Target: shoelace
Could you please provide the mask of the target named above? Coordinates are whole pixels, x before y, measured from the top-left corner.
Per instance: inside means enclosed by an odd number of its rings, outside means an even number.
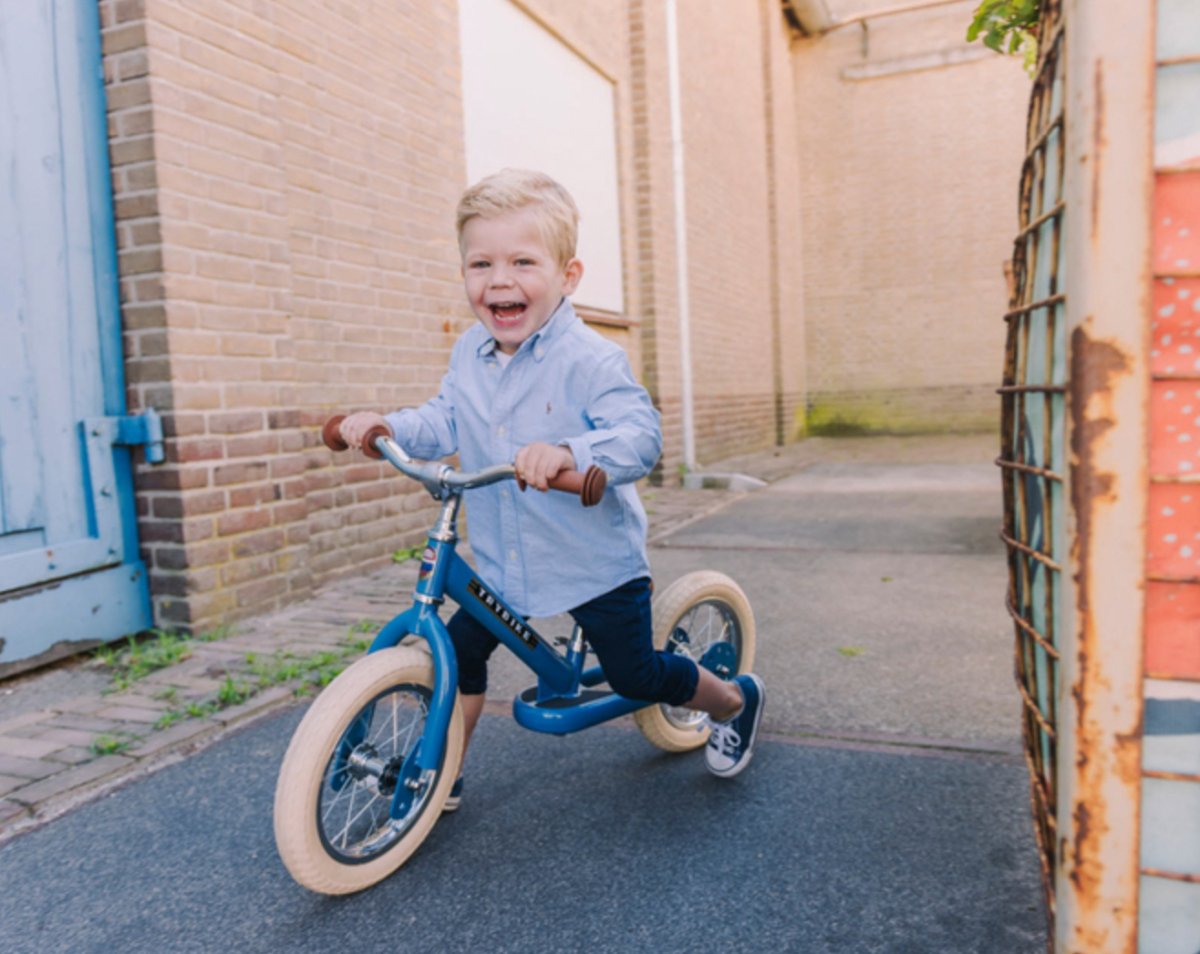
[[[708,744],[722,754],[730,756],[735,755],[741,743],[740,736],[736,730],[730,725],[725,723],[712,723],[712,732]]]

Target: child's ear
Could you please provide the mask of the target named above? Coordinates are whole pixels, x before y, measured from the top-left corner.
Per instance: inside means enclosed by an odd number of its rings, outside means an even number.
[[[580,281],[583,275],[584,269],[583,263],[577,258],[572,258],[566,265],[564,271],[565,275],[564,294],[569,295],[573,293]]]

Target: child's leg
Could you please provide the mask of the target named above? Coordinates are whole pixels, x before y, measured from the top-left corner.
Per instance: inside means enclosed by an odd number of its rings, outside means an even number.
[[[725,721],[742,707],[742,692],[735,683],[725,681],[683,656],[654,650],[649,580],[642,578],[625,584],[572,611],[572,616],[583,626],[584,634],[599,660],[611,687],[625,697],[706,711],[717,721]]]
[[[705,750],[705,764],[715,775],[730,777],[739,774],[751,760],[761,720],[765,691],[761,680],[753,674],[740,674],[727,683],[684,656],[654,650],[649,580],[643,578],[626,584],[571,611],[597,655],[611,688],[629,698],[707,711],[712,723]]]
[[[743,705],[742,693],[736,682],[722,680],[711,672],[698,666],[699,675],[696,693],[685,705],[689,708],[706,712],[717,722],[724,722],[736,715]]]
[[[446,624],[454,645],[458,667],[458,686],[464,721],[464,754],[481,715],[486,696],[487,678],[487,660],[500,642],[473,618],[460,609]]]
[[[464,724],[464,736],[463,747],[464,759],[466,750],[483,710],[486,697],[484,693],[467,694],[460,691],[460,702],[462,709]]]

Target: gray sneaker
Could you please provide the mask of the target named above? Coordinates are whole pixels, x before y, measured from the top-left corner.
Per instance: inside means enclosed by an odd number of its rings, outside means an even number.
[[[741,674],[734,679],[743,693],[744,704],[738,714],[724,722],[713,722],[710,736],[705,751],[706,765],[710,772],[721,777],[733,777],[740,773],[749,763],[753,754],[765,701],[765,688],[760,678],[753,674]]]

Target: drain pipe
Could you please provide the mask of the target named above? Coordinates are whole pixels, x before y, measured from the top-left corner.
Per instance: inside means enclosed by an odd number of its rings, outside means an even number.
[[[676,0],[666,0],[667,52],[675,217],[677,296],[678,300],[681,367],[681,408],[684,464],[689,471],[696,471],[692,369],[690,331],[690,313],[688,289],[687,226],[684,168],[684,144],[683,140]]]

